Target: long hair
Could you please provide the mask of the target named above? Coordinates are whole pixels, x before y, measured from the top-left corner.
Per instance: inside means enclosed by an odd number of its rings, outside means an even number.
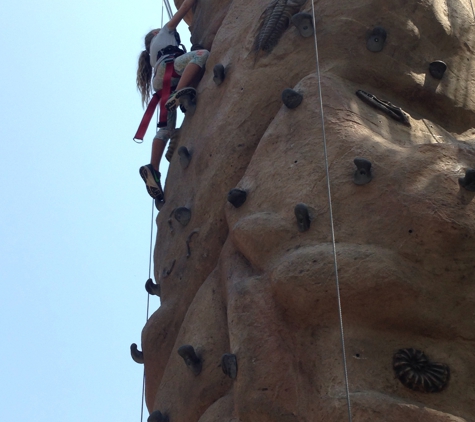
[[[142,104],[143,108],[148,102],[151,96],[152,92],[152,82],[153,70],[150,64],[150,45],[153,38],[157,32],[157,30],[152,30],[146,35],[144,40],[145,50],[143,50],[139,57],[138,62],[137,76],[136,79],[137,88],[141,95]]]

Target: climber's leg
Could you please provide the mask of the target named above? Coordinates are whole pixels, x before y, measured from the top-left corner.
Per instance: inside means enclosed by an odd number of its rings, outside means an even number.
[[[160,200],[164,200],[164,195],[160,180],[159,165],[166,145],[169,139],[170,131],[166,128],[160,128],[154,138],[152,145],[151,159],[150,164],[141,167],[139,171],[140,175],[145,182],[147,191],[152,198]]]
[[[179,98],[186,95],[191,96],[195,95],[194,87],[196,87],[203,76],[205,63],[209,55],[208,50],[196,50],[185,54],[175,59],[174,66],[175,70],[181,77],[174,94],[172,94],[166,104],[167,110],[174,110],[180,103]]]
[[[159,170],[159,165],[167,142],[162,139],[158,138],[154,138],[152,145],[151,154],[151,158],[150,163],[154,169],[158,172]]]

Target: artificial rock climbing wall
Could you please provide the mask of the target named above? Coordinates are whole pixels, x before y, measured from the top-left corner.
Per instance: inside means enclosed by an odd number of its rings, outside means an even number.
[[[199,86],[196,111],[186,117],[179,134],[179,146],[188,148],[192,157],[187,167],[177,152],[172,158],[165,188],[166,203],[157,217],[158,231],[154,255],[155,282],[161,286],[161,307],[152,315],[141,333],[146,377],[146,402],[153,419],[175,422],[244,422],[343,421],[348,419],[341,346],[314,38],[303,15],[304,24],[288,25],[287,15],[312,12],[311,1],[198,0],[190,23],[193,42],[211,50],[205,74]],[[354,421],[475,421],[475,185],[471,169],[475,168],[475,23],[471,0],[316,0],[315,5],[323,106],[352,415]],[[225,67],[225,80],[219,85],[213,81],[213,68],[219,63]],[[300,105],[291,94],[283,105],[282,92],[289,87],[304,97]],[[244,190],[245,198],[234,191],[231,201],[246,200],[237,208],[226,200],[231,189]]]

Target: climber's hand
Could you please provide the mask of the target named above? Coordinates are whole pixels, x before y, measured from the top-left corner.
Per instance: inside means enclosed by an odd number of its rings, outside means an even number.
[[[167,25],[170,31],[174,30],[192,7],[195,2],[195,0],[184,0],[177,12],[174,15],[168,23]]]

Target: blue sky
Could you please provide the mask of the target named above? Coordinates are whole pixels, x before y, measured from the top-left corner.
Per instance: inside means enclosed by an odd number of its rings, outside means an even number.
[[[0,45],[2,61],[0,83],[0,193],[0,342],[3,352],[0,361],[0,419],[6,422],[22,420],[83,422],[140,420],[142,368],[130,359],[129,347],[134,341],[140,345],[141,330],[145,322],[147,296],[143,286],[148,277],[149,244],[152,203],[138,174],[138,168],[149,161],[153,123],[142,146],[131,141],[143,113],[135,86],[136,61],[143,44],[143,37],[150,29],[161,26],[161,1],[45,1],[19,0],[3,3],[0,18]],[[150,297],[151,313],[159,306],[158,298]],[[183,24],[180,30],[183,41],[189,41],[188,31]]]

